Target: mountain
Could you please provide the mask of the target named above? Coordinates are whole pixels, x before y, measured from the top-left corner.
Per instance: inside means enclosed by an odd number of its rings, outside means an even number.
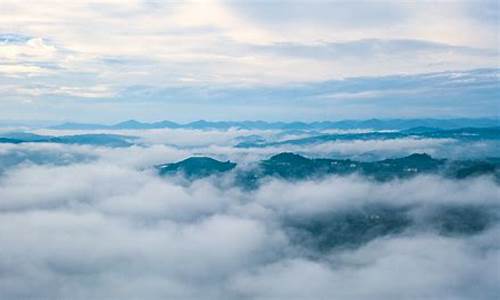
[[[426,127],[416,127],[400,131],[355,133],[341,134],[322,134],[303,138],[286,140],[278,142],[269,142],[267,143],[259,141],[254,143],[250,142],[241,142],[236,144],[235,147],[242,148],[258,148],[278,146],[289,145],[302,145],[317,144],[334,141],[351,140],[382,140],[406,138],[447,138],[467,141],[482,140],[500,140],[500,127],[475,128],[471,127],[455,129],[441,129]]]
[[[418,174],[438,171],[440,167],[444,165],[445,161],[434,159],[426,154],[413,154],[406,157],[395,159],[390,159],[374,162],[361,162],[348,159],[339,160],[331,159],[311,159],[292,153],[281,153],[266,160],[261,161],[258,168],[254,169],[254,174],[250,174],[250,178],[259,178],[267,176],[271,176],[291,180],[300,180],[310,178],[317,178],[329,175],[346,175],[356,173],[379,180],[384,180],[409,177]]]
[[[160,165],[156,167],[159,171],[159,175],[170,175],[181,174],[185,176],[190,179],[195,179],[204,177],[229,171],[236,167],[236,163],[228,161],[225,162],[206,157],[191,157],[179,162]]]
[[[477,234],[482,232],[493,224],[496,217],[491,208],[471,205],[444,204],[431,210],[420,207],[421,214],[412,213],[411,209],[417,209],[395,204],[391,205],[379,203],[374,203],[355,209],[343,209],[310,218],[287,218],[283,220],[285,231],[292,243],[324,252],[336,249],[356,248],[380,237],[400,234],[406,231],[425,230],[444,236],[467,236]]]
[[[156,123],[151,123],[152,127],[155,128],[178,128],[182,126],[174,122],[166,120],[163,121],[155,122]]]
[[[23,142],[22,140],[10,138],[0,137],[0,143],[13,144],[18,144]]]
[[[55,143],[70,144],[93,145],[97,146],[120,147],[127,147],[132,145],[132,143],[128,141],[135,138],[121,135],[101,134],[83,134],[81,135],[71,135],[65,136],[51,137],[47,142]]]
[[[141,122],[134,120],[130,120],[112,125],[73,123],[66,123],[50,127],[53,129],[78,130],[117,129],[147,129],[170,128],[205,129],[211,129],[226,130],[230,128],[267,130],[315,130],[338,129],[363,129],[386,130],[402,130],[421,127],[448,129],[455,129],[465,127],[499,127],[500,121],[498,118],[489,118],[467,119],[381,119],[359,120],[328,121],[314,122],[276,122],[254,121],[211,121],[201,120],[183,124],[167,121],[162,121],[150,123]]]
[[[111,126],[108,128],[113,129],[148,129],[152,128],[152,125],[148,123],[145,123],[139,122],[135,120],[129,120]]]
[[[39,135],[31,133],[21,132],[12,132],[0,134],[0,143],[48,143],[71,144],[102,146],[113,147],[127,147],[133,144],[131,141],[137,137],[130,136],[107,134],[91,134],[71,135],[59,136]]]
[[[490,159],[479,161],[474,160],[466,161],[450,161],[443,159],[436,159],[424,153],[416,153],[405,157],[369,162],[356,161],[348,159],[307,158],[297,154],[284,152],[273,156],[268,159],[259,161],[244,168],[236,168],[236,163],[219,161],[208,157],[194,157],[178,162],[157,166],[160,175],[165,176],[182,173],[189,179],[196,179],[216,174],[221,174],[235,169],[235,183],[240,186],[248,188],[256,188],[264,177],[274,177],[293,181],[309,179],[318,179],[330,175],[342,175],[358,174],[379,181],[385,181],[400,178],[408,178],[420,174],[436,174],[448,177],[460,179],[482,175],[493,175],[500,179],[500,159]]]
[[[455,129],[445,130],[437,130],[429,131],[422,133],[422,137],[435,138],[449,138],[475,140],[500,140],[500,127],[498,126],[496,127],[489,127],[481,128],[467,127]],[[411,130],[407,131],[411,134],[414,134]]]
[[[463,161],[456,161],[452,163],[446,172],[448,176],[450,176],[458,179],[462,179],[470,177],[483,175],[490,174],[495,174],[499,177],[498,171],[500,170],[500,163],[495,159],[488,159],[484,161],[467,160]]]
[[[6,132],[8,133],[4,133],[0,134],[1,137],[3,138],[19,140],[21,142],[37,142],[46,141],[52,137],[48,136],[35,134],[28,132]]]

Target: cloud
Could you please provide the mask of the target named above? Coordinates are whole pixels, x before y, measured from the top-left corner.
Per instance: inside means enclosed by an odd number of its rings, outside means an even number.
[[[85,102],[88,98],[107,101],[114,100],[115,109],[126,111],[129,116],[140,113],[146,116],[168,112],[172,118],[193,110],[190,101],[202,105],[206,97],[215,108],[200,110],[208,112],[206,118],[222,118],[229,115],[241,118],[250,114],[274,118],[283,115],[282,107],[268,110],[262,108],[262,101],[269,96],[265,87],[318,82],[364,76],[384,76],[394,74],[412,74],[496,67],[498,58],[496,20],[489,15],[493,3],[482,1],[473,5],[460,1],[440,1],[436,3],[401,3],[397,1],[365,1],[358,3],[316,1],[309,5],[294,1],[264,4],[260,3],[216,1],[179,3],[139,1],[90,3],[86,1],[21,3],[17,1],[4,1],[0,20],[1,86],[17,87],[4,100],[13,102],[2,110],[5,116],[27,117],[26,108],[32,111],[30,115],[52,118],[70,113],[91,118],[106,120],[114,118],[104,103]],[[219,105],[218,100],[241,86],[263,88],[261,93],[252,99],[238,100],[247,93],[231,95],[235,103]],[[287,114],[292,119],[302,115],[309,106],[294,103]],[[328,107],[310,114],[312,118],[331,118],[333,109]],[[60,101],[64,104],[64,112],[55,112],[53,106]],[[425,110],[420,113],[449,115],[449,112]],[[136,87],[148,87],[144,94],[133,92]],[[348,111],[370,111],[365,107],[348,108]],[[136,106],[137,97],[149,104]],[[194,92],[182,92],[185,87],[194,88]],[[217,86],[215,95],[208,87]],[[157,98],[156,102],[149,98],[150,93]],[[409,103],[419,98],[410,96]],[[193,116],[181,116],[187,121]],[[352,91],[359,94],[367,91]],[[468,114],[466,109],[459,114]],[[143,45],[149,45],[146,52]]]
[[[487,45],[487,47],[496,48],[493,40],[496,34],[492,28],[499,23],[493,18],[496,4],[491,1],[478,1],[473,4],[466,1],[439,1],[430,6],[426,3],[390,1],[362,1],[351,3],[332,1],[316,1],[306,4],[299,1],[291,1],[268,4],[256,4],[246,1],[236,3],[227,1],[228,6],[236,12],[239,16],[262,26],[272,32],[281,34],[281,41],[285,40],[298,42],[299,40],[310,42],[340,40],[358,40],[369,37],[374,38],[403,38],[441,42],[449,44]],[[484,27],[489,29],[479,35],[474,37],[474,28]],[[432,31],[427,29],[422,22],[429,25],[436,30]]]
[[[417,298],[440,299],[466,299],[471,298],[494,299],[496,290],[494,280],[499,272],[490,266],[498,263],[498,252],[494,251],[482,255],[479,244],[490,247],[495,244],[490,240],[484,244],[480,242],[476,245],[468,245],[466,241],[444,239],[433,236],[419,236],[421,237],[399,238],[377,241],[359,250],[333,257],[331,263],[301,259],[285,260],[250,271],[246,271],[234,279],[233,288],[246,297],[254,299],[322,299],[326,298],[363,299],[367,297],[379,299],[413,299]],[[494,230],[485,234],[485,240],[490,239],[499,232]],[[400,274],[406,274],[403,279]]]
[[[477,159],[496,156],[498,141],[476,141],[466,142],[453,139],[437,138],[405,138],[378,140],[374,139],[362,140],[339,140],[313,144],[297,145],[287,144],[258,148],[240,148],[235,146],[245,138],[258,136],[269,142],[276,142],[316,136],[322,134],[366,132],[371,130],[347,130],[319,132],[284,132],[277,130],[249,130],[232,128],[228,130],[210,130],[167,129],[133,130],[106,130],[76,131],[44,129],[33,130],[35,134],[55,136],[86,134],[115,134],[138,137],[130,147],[117,148],[101,147],[93,147],[86,145],[70,145],[43,143],[0,144],[0,173],[18,164],[49,164],[64,165],[78,162],[99,161],[114,165],[143,169],[156,165],[178,161],[194,155],[208,156],[222,160],[231,160],[243,165],[264,159],[281,152],[294,152],[310,157],[348,158],[360,160],[378,160],[409,155],[413,153],[427,153],[434,157],[454,160]],[[8,132],[14,130],[9,127],[0,131]]]
[[[498,276],[497,263],[500,256],[497,244],[499,211],[498,197],[500,187],[492,178],[484,177],[456,181],[435,176],[421,176],[411,179],[377,183],[357,176],[325,178],[319,181],[287,182],[271,179],[255,191],[243,191],[218,178],[208,178],[188,184],[175,178],[160,178],[149,167],[157,162],[174,161],[191,154],[190,150],[155,144],[145,147],[114,148],[44,144],[1,145],[0,157],[11,157],[15,153],[20,159],[5,168],[0,177],[0,268],[0,293],[8,299],[51,298],[71,299],[106,298],[136,299],[193,298],[216,299],[322,299],[326,298],[362,299],[366,297],[390,299],[413,298],[465,299],[469,298],[494,299],[499,291],[495,280]],[[305,223],[339,217],[346,211],[356,217],[371,205],[404,210],[412,222],[401,232],[372,237],[353,248],[318,249],[290,231],[288,220],[300,220]],[[479,212],[478,216],[492,215],[483,229],[454,235],[442,234],[431,217],[448,207],[456,207],[460,213]],[[208,131],[195,133],[193,138],[207,139],[213,134],[216,143],[224,144],[239,132],[228,132],[226,136]],[[471,222],[466,217],[449,226]],[[402,281],[401,272],[408,275]]]
[[[368,57],[372,60],[391,53],[397,53],[397,55],[413,55],[417,54],[421,55],[427,52],[427,56],[434,55],[434,56],[445,53],[449,55],[453,53],[464,55],[490,56],[494,59],[499,53],[494,49],[483,49],[456,46],[440,43],[431,42],[422,40],[396,39],[364,39],[354,41],[311,44],[285,43],[278,43],[268,46],[264,46],[260,48],[264,51],[268,51],[285,55],[312,58],[342,59],[346,57]]]

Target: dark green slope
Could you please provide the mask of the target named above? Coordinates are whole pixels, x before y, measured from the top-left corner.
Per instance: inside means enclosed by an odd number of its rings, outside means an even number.
[[[292,153],[281,153],[270,158],[270,159],[261,161],[257,168],[246,172],[250,174],[239,174],[249,179],[270,176],[278,177],[291,180],[298,180],[322,177],[328,175],[346,175],[356,173],[379,180],[386,180],[396,178],[403,178],[412,176],[423,173],[437,172],[445,164],[445,160],[434,159],[426,154],[413,154],[406,157],[395,159],[390,159],[374,162],[362,162],[345,159],[341,160],[329,159],[311,159]]]
[[[220,161],[207,157],[191,157],[179,162],[175,163],[160,165],[156,167],[159,171],[160,175],[169,175],[182,174],[190,179],[195,179],[204,177],[229,171],[236,167],[236,163],[233,163],[229,161],[224,162]]]
[[[53,137],[49,138],[47,142],[55,143],[70,144],[93,145],[97,146],[120,147],[127,147],[133,145],[128,139],[134,139],[134,137],[122,136],[123,135],[101,134],[84,134],[80,135],[74,135]]]
[[[379,203],[327,212],[307,218],[293,217],[285,217],[283,223],[286,233],[294,244],[322,252],[347,248],[356,248],[381,237],[392,236],[406,233],[410,234],[419,231],[425,231],[443,236],[462,237],[478,234],[482,232],[498,221],[498,206],[446,205],[426,207],[427,212],[415,213],[419,206],[405,207]]]
[[[15,144],[23,143],[23,141],[18,139],[8,138],[4,137],[0,137],[0,143]]]
[[[258,162],[251,167],[242,169],[236,169],[235,178],[237,185],[249,188],[257,187],[262,179],[268,177],[274,177],[293,181],[297,180],[318,179],[330,175],[343,175],[358,174],[379,181],[385,181],[400,178],[409,178],[421,174],[435,174],[457,179],[464,179],[472,176],[489,175],[499,176],[500,161],[496,159],[457,161],[451,161],[433,158],[427,154],[413,154],[405,157],[371,162],[363,162],[346,159],[325,159],[321,158],[315,159],[307,158],[297,154],[285,152],[273,156],[268,159]],[[193,157],[179,162],[157,166],[160,175],[171,175],[181,173],[190,179],[196,179],[216,174],[221,174],[235,169],[237,163],[219,161],[208,157]]]

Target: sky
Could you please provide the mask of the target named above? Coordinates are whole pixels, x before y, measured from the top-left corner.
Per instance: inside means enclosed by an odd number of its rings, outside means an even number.
[[[500,68],[499,1],[199,1],[148,1],[144,0],[70,1],[29,1],[1,0],[0,6],[0,120],[45,120],[113,123],[127,119],[150,121],[167,119],[182,122],[197,120],[327,120],[376,118],[465,117],[499,117]]]

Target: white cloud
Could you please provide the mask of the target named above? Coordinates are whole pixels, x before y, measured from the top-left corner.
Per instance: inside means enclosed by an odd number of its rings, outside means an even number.
[[[15,32],[23,28],[22,34],[33,36],[25,44],[3,44],[3,56],[12,60],[24,57],[53,62],[67,70],[96,73],[100,78],[100,84],[184,84],[186,77],[191,82],[253,84],[280,83],[294,81],[312,81],[351,76],[425,72],[452,69],[468,69],[495,65],[496,56],[475,56],[463,51],[439,51],[408,48],[404,51],[385,51],[383,47],[370,48],[378,54],[360,64],[356,51],[351,51],[352,58],[334,56],[327,59],[317,56],[308,58],[256,51],[254,47],[261,46],[272,48],[281,43],[293,43],[307,47],[330,43],[348,44],[362,40],[382,41],[402,39],[476,48],[496,49],[496,31],[468,16],[466,5],[462,3],[440,2],[431,7],[427,4],[389,2],[374,4],[369,2],[358,4],[319,2],[311,6],[298,2],[268,4],[213,1],[157,4],[148,4],[140,1],[88,3],[84,1],[24,3],[9,1],[3,4],[5,8],[0,23],[0,31]],[[120,72],[116,72],[116,65],[102,62],[108,58],[142,61],[142,63],[121,64]],[[287,17],[279,12],[275,18],[267,15],[266,10],[290,11],[294,17]],[[390,16],[381,19],[369,11],[386,11]],[[361,15],[363,19],[351,18],[347,20],[343,16],[350,12]],[[254,11],[258,18],[248,17],[246,10]],[[146,53],[143,45],[148,45]]]
[[[0,73],[3,73],[8,76],[15,76],[19,74],[35,75],[48,72],[48,71],[43,69],[43,68],[37,66],[23,65],[0,65]]]
[[[287,182],[272,179],[255,191],[243,191],[215,178],[196,181],[192,184],[158,177],[149,167],[159,162],[174,161],[188,155],[190,151],[159,145],[113,149],[101,147],[45,144],[23,144],[0,146],[0,164],[13,155],[22,158],[20,163],[8,166],[0,176],[0,265],[1,272],[0,293],[9,299],[44,298],[79,299],[95,298],[100,299],[200,299],[321,299],[327,298],[360,299],[367,297],[390,299],[432,297],[442,299],[478,298],[493,299],[498,293],[496,265],[500,256],[497,248],[498,224],[494,223],[479,235],[446,237],[425,228],[416,227],[400,235],[377,238],[353,250],[318,253],[312,248],[313,260],[283,227],[283,218],[313,219],[318,216],[375,203],[409,207],[413,218],[425,218],[425,213],[443,205],[486,207],[489,213],[498,214],[499,184],[487,177],[456,181],[433,176],[422,176],[407,180],[376,183],[356,176],[327,178],[321,181]],[[215,139],[224,144],[226,140],[215,134]],[[213,133],[201,133],[203,139]],[[402,280],[401,271],[408,275]]]
[[[474,241],[475,245],[470,245],[466,241],[440,238],[435,236],[413,237],[378,240],[356,251],[349,252],[332,257],[333,263],[300,259],[285,260],[250,271],[245,271],[233,281],[233,288],[241,294],[252,299],[321,299],[329,298],[358,299],[374,298],[379,299],[467,299],[471,298],[494,299],[497,291],[495,280],[499,274],[491,265],[497,265],[500,257],[498,251],[489,251],[483,256],[478,246],[494,247],[494,243],[490,240],[486,243]],[[490,239],[499,232],[497,228],[484,235]]]
[[[240,101],[236,94],[233,102],[220,104],[217,96],[205,102],[203,93],[189,98],[173,95],[171,89],[182,87],[200,88],[218,86],[223,90],[238,87],[270,87],[364,76],[380,76],[396,74],[411,74],[496,67],[498,59],[498,21],[487,12],[491,6],[481,2],[474,6],[462,1],[446,1],[415,3],[392,1],[333,2],[316,1],[308,4],[298,1],[263,3],[232,1],[173,2],[127,1],[113,1],[95,3],[86,1],[39,1],[33,2],[3,1],[0,13],[0,36],[8,36],[0,40],[0,63],[1,86],[18,86],[2,100],[12,102],[2,110],[3,118],[36,118],[55,119],[71,111],[72,115],[84,115],[84,119],[109,120],[121,114],[125,118],[133,117],[195,119],[192,103],[213,106],[217,108],[195,110],[206,112],[203,118],[221,119],[231,115],[234,119],[257,115],[267,119],[276,119],[283,115],[282,107],[261,107],[269,93]],[[290,119],[306,116],[310,119],[351,118],[354,111],[362,111],[365,117],[374,117],[369,107],[344,107],[323,107],[315,110],[313,105],[292,102],[286,112]],[[330,93],[337,99],[365,99],[381,95],[374,91],[355,91],[351,93]],[[394,110],[393,114],[436,115],[447,116],[451,113],[440,108],[432,110]],[[153,100],[146,95],[127,94],[130,88],[142,86],[164,91]],[[111,101],[115,113],[109,114],[107,105],[85,100],[89,98]],[[473,114],[477,109],[471,110],[453,106],[455,115]],[[407,92],[390,96],[412,97]],[[138,107],[134,105],[137,100],[148,104]],[[55,109],[54,101],[65,102]],[[486,109],[473,115],[485,115]]]

